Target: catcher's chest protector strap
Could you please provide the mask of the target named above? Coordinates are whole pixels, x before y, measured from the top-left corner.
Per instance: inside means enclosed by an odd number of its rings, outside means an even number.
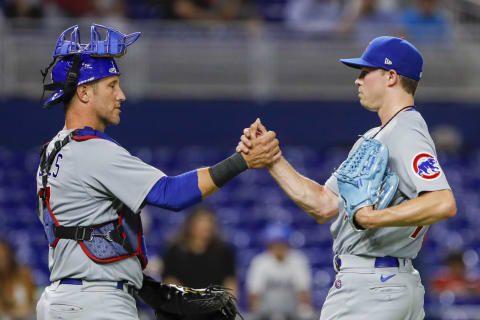
[[[125,205],[118,213],[118,220],[98,225],[88,226],[78,226],[68,227],[60,225],[52,210],[50,205],[51,189],[47,186],[48,182],[49,172],[54,160],[62,147],[74,140],[79,142],[91,139],[105,139],[116,143],[113,139],[90,128],[86,128],[74,131],[63,140],[56,142],[51,153],[47,155],[48,142],[42,149],[40,167],[42,178],[42,187],[39,191],[38,196],[38,213],[44,227],[47,238],[51,247],[54,248],[60,239],[68,239],[77,241],[86,255],[94,261],[101,263],[108,263],[128,258],[133,256],[137,256],[141,262],[142,268],[145,268],[148,262],[140,214],[136,214],[130,210]]]

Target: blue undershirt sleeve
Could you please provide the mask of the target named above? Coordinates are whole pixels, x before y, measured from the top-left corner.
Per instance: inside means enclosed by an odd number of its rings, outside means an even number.
[[[175,211],[180,211],[202,201],[202,195],[198,185],[198,175],[196,170],[194,170],[174,177],[166,176],[162,177],[152,188],[146,196],[145,201],[147,204]]]

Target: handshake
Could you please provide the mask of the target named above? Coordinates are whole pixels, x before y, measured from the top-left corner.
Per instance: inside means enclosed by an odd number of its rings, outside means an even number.
[[[269,131],[264,127],[259,118],[257,118],[255,122],[251,124],[250,128],[245,128],[235,151],[241,153],[247,164],[248,168],[255,169],[270,167],[281,158],[282,153],[279,147],[279,142],[274,131]]]

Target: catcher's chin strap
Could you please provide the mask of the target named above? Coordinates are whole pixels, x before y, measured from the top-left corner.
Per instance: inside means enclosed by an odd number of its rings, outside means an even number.
[[[48,74],[51,67],[55,64],[57,57],[54,58],[50,65],[41,71],[43,78],[43,91],[41,101],[42,103],[45,95],[45,91],[54,91],[58,89],[63,89],[64,91],[63,97],[62,101],[66,101],[70,100],[73,95],[78,82],[79,76],[79,72],[81,61],[81,55],[77,54],[73,56],[73,61],[72,66],[68,72],[65,82],[57,82],[45,84],[45,79]]]
[[[48,74],[51,67],[56,63],[57,57],[55,57],[49,65],[45,68],[40,70],[41,73],[43,78],[42,80],[43,88],[42,96],[40,102],[41,103],[43,103],[45,94],[45,91],[53,91],[57,89],[51,89],[51,87],[49,87],[53,84],[45,84],[45,80]]]

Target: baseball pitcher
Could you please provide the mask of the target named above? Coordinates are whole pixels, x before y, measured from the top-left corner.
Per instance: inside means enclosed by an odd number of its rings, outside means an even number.
[[[330,228],[333,238],[334,268],[337,273],[335,281],[329,292],[321,312],[320,320],[365,320],[378,319],[401,320],[418,320],[424,318],[424,289],[419,274],[412,265],[412,261],[417,255],[429,225],[454,216],[456,212],[456,204],[445,175],[439,163],[433,142],[429,134],[426,123],[414,105],[414,94],[422,74],[423,59],[421,53],[409,42],[400,38],[385,36],[373,39],[360,58],[339,60],[344,64],[360,70],[360,74],[355,81],[361,105],[368,110],[377,112],[382,126],[367,131],[354,145],[347,158],[323,185],[302,176],[282,157],[267,169],[284,191],[320,224],[335,220]],[[246,128],[236,151],[247,153],[259,135]],[[259,125],[262,132],[267,132],[263,126]]]

